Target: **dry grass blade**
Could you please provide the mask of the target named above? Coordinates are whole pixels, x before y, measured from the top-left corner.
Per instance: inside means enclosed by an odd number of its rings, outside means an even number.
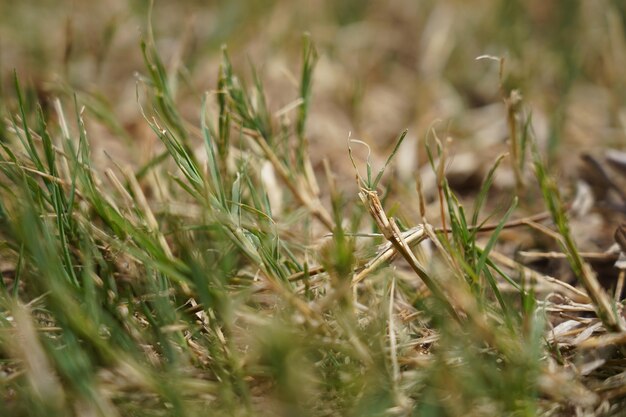
[[[534,150],[536,175],[545,201],[551,214],[558,233],[552,232],[555,238],[567,255],[571,266],[576,276],[585,289],[596,308],[596,312],[608,331],[621,332],[626,330],[625,322],[613,306],[606,292],[601,286],[595,274],[581,256],[570,232],[569,221],[566,215],[566,209],[561,200],[559,191],[553,179],[548,176],[546,169],[536,148]]]
[[[416,274],[421,278],[433,295],[444,307],[454,319],[461,322],[457,309],[451,300],[443,291],[434,279],[430,277],[423,267],[419,263],[408,244],[404,239],[393,218],[388,218],[384,210],[376,192],[362,188],[359,194],[361,201],[365,204],[380,230],[384,236],[393,246],[398,253],[405,259]]]
[[[271,148],[267,143],[259,132],[249,129],[244,128],[243,131],[250,137],[254,139],[256,144],[260,146],[264,154],[268,159],[280,177],[298,201],[310,211],[328,230],[333,231],[334,224],[330,215],[318,198],[309,191],[312,188],[306,184],[297,184],[294,179],[289,173],[289,171],[282,163]]]
[[[376,256],[359,269],[353,278],[353,284],[357,284],[381,266],[392,261],[397,254],[395,247],[389,240],[379,250]],[[424,228],[421,224],[407,230],[401,233],[403,239],[408,246],[412,247],[431,236],[424,232]],[[528,225],[528,221],[540,221],[550,217],[548,211],[524,218],[510,221],[504,224],[503,229],[509,229]],[[468,231],[483,233],[487,233],[496,229],[499,224],[487,224],[482,226],[468,227]],[[452,231],[450,229],[434,228],[434,232]],[[293,279],[299,279],[302,274],[296,274]],[[315,273],[320,272],[315,269]]]
[[[556,278],[535,271],[513,260],[502,254],[492,250],[490,254],[494,261],[508,268],[521,271],[523,275],[522,279],[527,282],[538,281],[543,281],[553,285],[563,291],[568,295],[576,297],[581,301],[588,302],[590,301],[589,297],[586,293],[567,283]]]
[[[355,285],[359,283],[369,275],[378,269],[379,267],[392,261],[397,254],[396,248],[391,241],[387,241],[378,252],[377,255],[356,272],[352,280],[352,284]],[[417,226],[401,234],[403,241],[410,247],[421,241],[427,237],[424,232],[422,226]]]

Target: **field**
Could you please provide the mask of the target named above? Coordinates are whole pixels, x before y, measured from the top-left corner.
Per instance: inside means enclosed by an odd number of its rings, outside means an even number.
[[[626,416],[626,322],[624,318],[626,225],[626,3],[618,0],[478,0],[212,1],[20,1],[0,0],[0,416],[538,416]]]

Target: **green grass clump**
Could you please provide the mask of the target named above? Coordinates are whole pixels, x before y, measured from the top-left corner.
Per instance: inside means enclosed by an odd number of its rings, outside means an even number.
[[[307,136],[307,123],[314,90],[313,76],[318,54],[308,34],[304,39],[299,85],[290,120],[272,113],[260,73],[251,65],[251,83],[246,83],[223,47],[216,88],[202,97],[195,123],[182,115],[174,92],[178,74],[167,72],[151,34],[141,46],[146,70],[137,87],[144,118],[164,150],[142,167],[125,166],[113,158],[113,168],[99,170],[91,157],[90,116],[77,96],[54,101],[54,112],[45,113],[37,101],[25,98],[17,74],[0,132],[0,251],[3,263],[0,284],[0,414],[10,416],[76,416],[325,415],[385,416],[396,415],[507,415],[524,416],[596,412],[602,401],[571,368],[571,361],[550,336],[548,299],[536,297],[533,282],[495,255],[503,229],[511,227],[520,199],[513,197],[482,221],[496,172],[504,156],[494,162],[477,193],[470,215],[446,178],[447,150],[439,141],[427,150],[436,179],[441,214],[434,227],[421,209],[422,223],[407,227],[391,215],[386,201],[395,180],[388,171],[408,132],[402,132],[379,174],[372,176],[373,163],[367,160],[365,179],[358,174],[360,203],[337,184],[329,162],[324,177],[315,168]],[[563,204],[538,155],[534,155],[539,189],[523,191],[526,200],[542,191],[564,250],[587,292],[591,306],[608,332],[622,332],[621,318],[592,279],[569,234]],[[524,144],[512,163],[525,175]],[[522,141],[533,141],[527,123],[520,126]],[[606,401],[605,409],[619,408],[619,401]],[[378,231],[362,241],[363,230]],[[617,352],[604,360],[623,361]],[[432,254],[423,254],[427,243]]]

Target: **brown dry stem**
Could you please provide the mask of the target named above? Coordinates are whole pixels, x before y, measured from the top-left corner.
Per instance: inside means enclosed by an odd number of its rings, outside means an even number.
[[[405,259],[413,270],[422,280],[429,289],[434,297],[441,302],[455,320],[461,321],[457,311],[456,305],[450,297],[446,295],[437,282],[431,278],[412,252],[410,247],[404,239],[394,219],[387,216],[378,197],[377,192],[361,188],[359,196],[363,203],[365,204],[383,235],[393,246],[395,250]]]

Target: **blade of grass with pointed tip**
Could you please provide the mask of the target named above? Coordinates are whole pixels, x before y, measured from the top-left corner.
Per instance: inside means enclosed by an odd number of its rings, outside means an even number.
[[[397,152],[400,146],[404,140],[408,132],[408,129],[405,129],[400,135],[397,140],[395,145],[391,153],[388,157],[383,167],[379,172],[375,179],[371,189],[374,190],[376,189],[382,177],[385,170]],[[368,179],[370,178],[368,173]]]
[[[223,172],[220,168],[220,164],[215,153],[213,137],[209,129],[206,118],[206,102],[207,94],[203,97],[201,117],[201,129],[204,141],[205,150],[208,158],[208,167],[212,185],[218,199],[223,207],[225,207],[227,198],[224,187],[224,181],[222,177]],[[219,151],[219,145],[218,147],[218,153]]]
[[[483,250],[478,262],[476,269],[477,273],[481,273],[485,265],[489,253],[494,246],[497,241],[499,235],[510,216],[513,212],[517,206],[518,199],[515,197],[511,205],[498,224],[495,230],[493,231],[487,244]]]
[[[488,192],[492,185],[495,173],[501,162],[506,155],[507,154],[501,154],[497,159],[489,171],[482,184],[478,194],[474,201],[474,205],[472,219],[472,226],[476,226],[481,208],[486,200]]]

